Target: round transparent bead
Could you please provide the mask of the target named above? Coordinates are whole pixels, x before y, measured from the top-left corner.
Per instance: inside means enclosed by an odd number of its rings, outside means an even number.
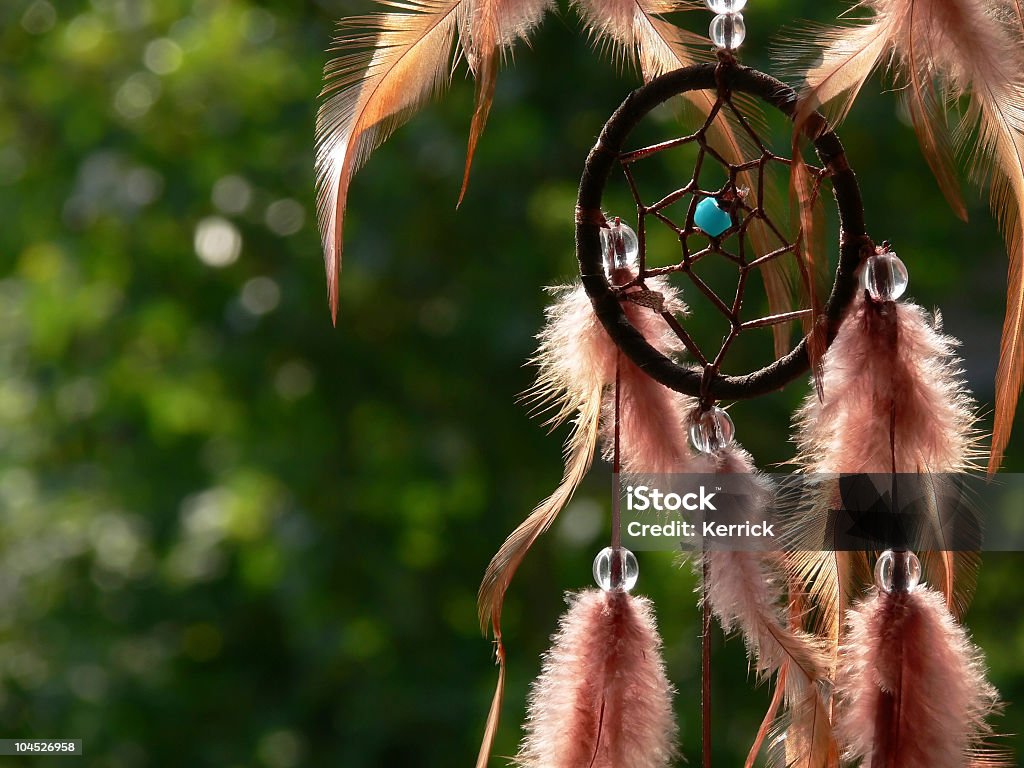
[[[690,441],[696,450],[702,453],[711,454],[718,452],[730,444],[733,440],[735,433],[735,426],[729,414],[720,407],[715,406],[708,410],[701,412],[690,425],[689,430]]]
[[[862,269],[861,280],[862,289],[867,291],[871,298],[876,301],[894,301],[900,298],[905,292],[909,283],[909,275],[906,267],[894,252],[887,252],[870,256]]]
[[[742,14],[736,13],[726,13],[715,16],[711,22],[709,32],[710,39],[717,48],[736,49],[743,43],[746,33],[745,23]]]
[[[639,242],[636,234],[631,228],[616,217],[608,222],[608,226],[600,230],[605,269],[610,276],[613,271],[617,270],[634,268],[637,262],[639,251]]]
[[[621,547],[616,550],[610,547],[606,547],[598,553],[593,564],[593,573],[595,581],[602,590],[609,591],[620,585],[626,592],[631,591],[637,582],[639,569],[636,557],[630,550]],[[613,584],[613,560],[617,553],[619,560],[618,584]]]
[[[706,0],[707,7],[714,13],[719,14],[732,14],[741,12],[747,4],[747,0]]]
[[[888,549],[880,555],[875,566],[875,583],[878,588],[886,592],[891,592],[897,580],[895,570],[898,564],[906,569],[902,581],[902,591],[909,592],[915,589],[920,582],[922,570],[918,557],[913,552],[904,552],[899,555]]]

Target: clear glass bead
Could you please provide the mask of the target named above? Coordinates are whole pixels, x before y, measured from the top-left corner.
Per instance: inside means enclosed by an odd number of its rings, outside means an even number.
[[[894,301],[900,298],[905,292],[909,283],[909,276],[907,268],[894,252],[888,252],[869,256],[862,270],[861,279],[862,289],[867,291],[871,298],[876,301]]]
[[[903,591],[909,592],[916,588],[920,582],[922,571],[920,562],[917,556],[911,552],[901,552],[899,557],[892,550],[887,550],[880,555],[875,566],[875,583],[878,588],[886,592],[892,592],[895,582],[895,569],[899,561],[906,569],[903,580],[904,584]]]
[[[714,13],[719,14],[732,14],[741,12],[746,6],[747,0],[706,0],[707,7]]]
[[[745,23],[742,14],[738,13],[732,14],[726,13],[715,16],[711,22],[709,32],[710,39],[717,48],[736,49],[743,43],[746,33]]]
[[[610,547],[606,547],[598,553],[593,564],[593,573],[595,581],[602,590],[609,591],[620,585],[627,592],[632,590],[637,583],[639,570],[636,556],[629,550],[621,547],[616,550]],[[619,584],[613,584],[613,576],[612,571],[613,559],[617,553],[619,560]]]
[[[690,425],[689,430],[690,441],[697,451],[707,454],[713,454],[728,446],[733,440],[735,433],[735,426],[729,414],[722,408],[715,406],[710,409],[699,414]]]
[[[636,233],[616,216],[615,218],[608,221],[608,226],[600,230],[604,261],[606,273],[610,274],[616,270],[635,268],[639,252],[639,243]]]

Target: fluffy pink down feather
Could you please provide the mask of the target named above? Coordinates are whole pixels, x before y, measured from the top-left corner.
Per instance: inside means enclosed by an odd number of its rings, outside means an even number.
[[[888,315],[860,295],[824,358],[823,402],[811,393],[798,415],[799,462],[808,472],[885,473],[894,470],[890,434],[895,438],[895,471],[900,472],[950,472],[970,468],[979,454],[973,402],[960,380],[962,372],[952,351],[958,341],[941,333],[941,319],[937,312],[932,318],[919,306],[905,301],[890,307]]]
[[[538,536],[550,527],[588,470],[596,447],[604,395],[615,382],[616,364],[619,352],[596,316],[582,284],[576,283],[551,290],[558,298],[546,311],[546,323],[539,336],[539,349],[532,362],[538,366],[537,383],[525,396],[554,412],[547,423],[556,425],[572,417],[573,427],[565,445],[565,468],[562,482],[508,538],[488,566],[479,592],[479,608],[482,628],[491,623],[497,637],[504,593],[517,567]],[[675,351],[679,342],[661,316],[651,308],[626,301],[625,310],[632,323],[656,347],[666,353]],[[663,278],[648,282],[649,291],[660,293],[662,309],[676,313],[686,311],[676,292]],[[666,452],[654,436],[637,439],[650,454]],[[658,397],[671,396],[663,387]],[[627,281],[631,275],[617,275]]]
[[[608,592],[590,589],[569,597],[570,608],[560,621],[560,627],[544,660],[543,671],[532,687],[525,738],[514,763],[523,768],[666,768],[675,754],[676,725],[671,700],[672,690],[664,669],[659,638],[650,602],[620,590]]]
[[[809,635],[789,628],[785,615],[786,604],[778,570],[771,562],[769,553],[754,551],[709,550],[704,555],[707,566],[707,598],[724,631],[740,630],[759,675],[773,674],[788,658],[797,662],[796,674],[802,674],[807,682],[821,678],[824,673],[823,658]],[[695,460],[695,471],[749,474],[749,507],[736,518],[753,522],[766,521],[766,511],[771,492],[761,477],[755,473],[749,455],[736,445],[714,455],[705,455]]]
[[[625,358],[622,362],[619,384],[619,435],[620,471],[632,475],[649,475],[690,472],[691,453],[686,428],[686,415],[695,407],[694,399],[671,390],[658,383]],[[615,391],[605,394],[603,424],[604,458],[609,461],[614,459]]]
[[[946,609],[942,595],[921,586],[908,594],[876,592],[848,614],[849,632],[841,651],[843,661],[837,687],[839,697],[837,730],[850,759],[862,759],[861,768],[962,768],[970,763],[973,749],[988,731],[985,718],[995,706],[997,694],[987,682],[980,652]]]
[[[589,399],[593,392],[613,384],[618,350],[594,312],[590,299],[581,283],[577,281],[571,284],[547,289],[557,299],[545,310],[546,322],[538,337],[538,351],[530,361],[538,367],[537,381],[526,396],[542,405],[550,405],[557,409],[550,421],[556,424],[575,414],[581,402]],[[623,306],[628,319],[652,345],[667,355],[679,351],[680,342],[659,313],[645,306],[627,300]],[[648,289],[661,295],[662,306],[665,311],[681,314],[687,311],[677,292],[663,277],[646,281]],[[634,275],[621,274],[624,282]]]

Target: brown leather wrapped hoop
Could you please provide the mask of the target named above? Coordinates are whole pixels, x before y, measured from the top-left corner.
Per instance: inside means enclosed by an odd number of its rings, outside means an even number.
[[[775,391],[808,371],[809,363],[806,338],[784,356],[765,367],[744,375],[732,376],[720,373],[715,366],[688,366],[677,363],[653,347],[629,321],[621,305],[621,295],[612,288],[605,273],[600,232],[605,220],[601,210],[603,192],[627,136],[647,113],[672,97],[691,90],[733,91],[754,95],[792,119],[797,98],[792,88],[765,74],[724,59],[722,63],[696,65],[665,74],[631,93],[608,120],[587,159],[579,187],[576,222],[576,248],[583,284],[605,329],[622,352],[657,381],[669,388],[707,400],[744,399]],[[823,117],[816,112],[803,124],[803,133],[812,143],[832,185],[840,216],[840,255],[833,286],[821,319],[826,325],[826,340],[831,344],[846,308],[855,295],[857,266],[874,248],[865,231],[863,206],[855,175],[847,163],[843,147]]]

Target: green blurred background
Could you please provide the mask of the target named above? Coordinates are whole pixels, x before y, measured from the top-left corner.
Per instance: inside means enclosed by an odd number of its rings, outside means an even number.
[[[336,18],[370,8],[337,0],[258,2],[242,0],[4,0],[0,16],[0,737],[82,738],[90,767],[466,766],[474,759],[495,676],[490,645],[476,629],[475,590],[492,551],[559,478],[561,430],[549,436],[515,401],[533,375],[524,365],[542,320],[545,287],[574,274],[572,211],[582,161],[604,120],[638,79],[593,53],[572,11],[559,9],[502,74],[466,201],[455,209],[474,90],[460,70],[445,100],[426,109],[372,157],[351,188],[339,328],[330,326],[313,205],[313,125],[323,64]],[[931,179],[897,99],[874,82],[840,132],[863,185],[870,231],[893,240],[912,273],[911,293],[925,306],[942,305],[948,330],[962,339],[967,374],[988,418],[1004,298],[1006,256],[983,197],[969,189],[970,225],[952,217]],[[599,466],[551,533],[534,548],[510,593],[505,616],[511,675],[497,754],[514,753],[525,693],[562,607],[562,592],[589,584],[591,559],[606,537],[609,474]],[[969,623],[1010,706],[996,727],[1010,733],[1024,730],[1024,584],[1021,555],[987,555]],[[688,760],[698,760],[698,618],[691,576],[664,554],[641,557],[641,589],[656,599]],[[740,641],[715,648],[715,757],[720,765],[740,765],[768,700],[748,679]],[[740,438],[764,467],[789,458],[788,419],[807,389],[797,383],[778,396],[732,408]],[[755,0],[749,9],[745,61],[764,68],[779,33],[839,14],[839,2]],[[1022,467],[1024,432],[1020,420],[1006,467]],[[702,33],[711,14],[693,13],[680,22]],[[50,765],[56,760],[7,758],[3,765]]]

